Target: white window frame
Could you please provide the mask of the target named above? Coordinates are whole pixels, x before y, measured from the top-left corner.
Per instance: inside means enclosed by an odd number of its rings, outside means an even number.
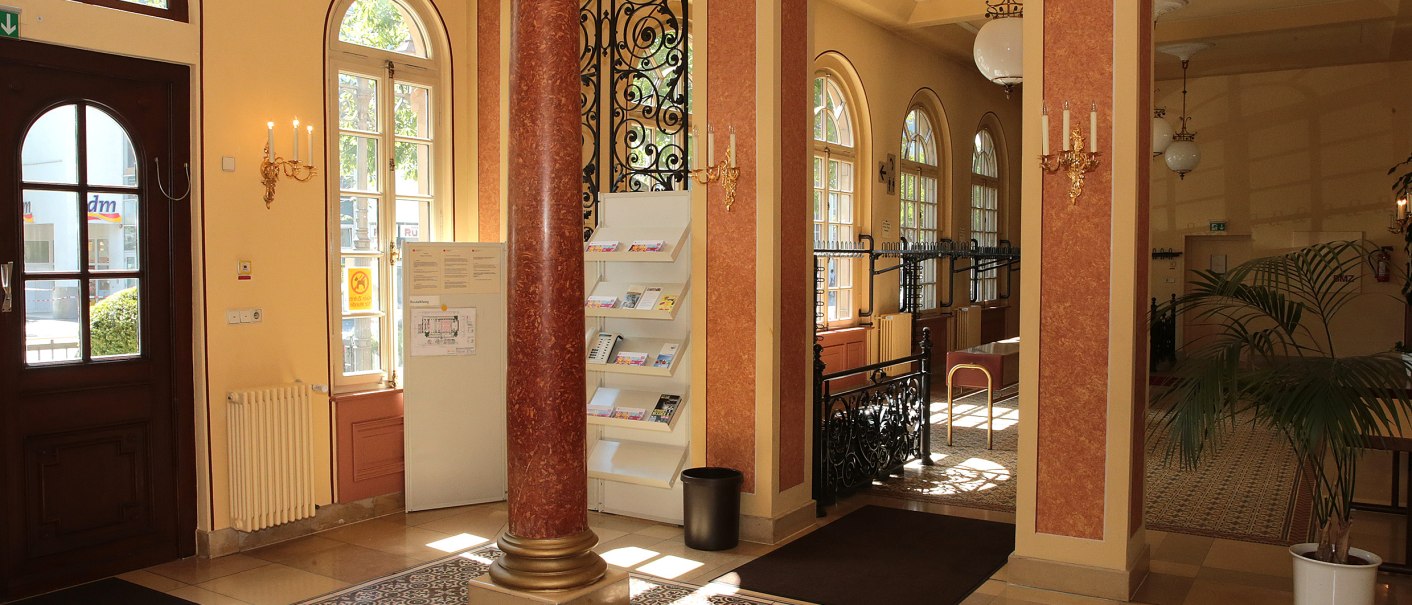
[[[855,121],[855,112],[846,88],[837,78],[826,71],[815,74],[815,81],[821,79],[837,88],[844,110],[842,118],[849,126],[848,140],[853,144],[833,143],[811,136],[813,143],[813,159],[825,168],[821,179],[817,173],[811,175],[811,196],[818,193],[822,198],[822,220],[813,220],[814,229],[822,234],[822,238],[816,238],[816,247],[838,241],[853,242],[857,237],[861,195],[859,179],[858,146],[859,130]],[[826,282],[822,289],[815,288],[825,303],[820,311],[823,315],[815,319],[828,329],[841,329],[855,326],[858,322],[857,303],[859,265],[854,259],[832,257],[827,259],[825,280],[830,273],[838,276],[837,286],[829,286]],[[847,186],[834,190],[830,185],[829,171],[834,162],[850,165],[851,169],[851,180]],[[836,221],[829,220],[832,194],[847,195],[851,200],[848,216]],[[828,314],[828,297],[831,293],[840,299],[847,297],[847,304],[838,306],[840,312],[831,318]],[[840,233],[839,237],[831,237],[830,233]]]
[[[970,205],[970,238],[983,247],[998,247],[1003,232],[1003,210],[1001,200],[1001,159],[996,148],[994,134],[989,127],[982,127],[976,134],[973,148]],[[976,282],[970,290],[971,302],[977,304],[988,304],[999,300],[999,272],[997,268],[982,271],[974,278]],[[980,141],[983,134],[989,142],[990,174],[985,173],[986,168],[978,166],[981,153]]]
[[[404,8],[414,35],[420,34],[426,58],[342,42],[338,36],[345,14],[355,0],[344,0],[337,5],[328,40],[326,123],[324,130],[327,153],[324,171],[329,195],[327,236],[330,373],[335,392],[399,387],[402,362],[399,353],[398,313],[400,284],[394,283],[402,255],[397,247],[396,208],[398,199],[430,200],[430,233],[419,235],[423,241],[449,241],[452,236],[452,107],[447,46],[436,18],[415,0],[390,0]],[[353,254],[342,249],[340,211],[342,196],[339,154],[340,128],[338,86],[341,72],[377,80],[379,123],[379,193],[357,195],[378,200],[378,250]],[[395,148],[397,141],[423,141],[396,135],[394,83],[407,83],[431,89],[431,163],[430,196],[397,195],[396,190]],[[379,317],[379,340],[380,370],[345,373],[344,369],[343,320],[358,317]],[[343,258],[358,257],[374,259],[378,285],[375,312],[343,312]]]
[[[914,104],[904,119],[899,167],[899,235],[906,238],[911,243],[938,243],[944,225],[938,196],[941,190],[940,149],[936,135],[936,122],[921,104]],[[939,261],[929,260],[922,263],[919,284],[921,291],[920,311],[935,310],[939,306],[937,269]],[[908,151],[908,141],[913,137],[906,125],[906,119],[915,114],[927,123],[926,137],[930,141],[918,141],[930,152],[929,163],[916,161]],[[917,211],[913,215],[914,220],[921,217],[923,211],[929,210],[934,220],[934,225],[930,227],[908,219],[907,208],[908,204],[917,206]],[[916,180],[916,189],[922,194],[913,199],[908,199],[908,179]],[[905,298],[905,290],[898,294]],[[917,136],[922,134],[919,128]]]

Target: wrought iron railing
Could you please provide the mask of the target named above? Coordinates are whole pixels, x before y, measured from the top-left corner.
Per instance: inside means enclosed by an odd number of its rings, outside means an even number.
[[[1150,320],[1150,328],[1151,332],[1149,357],[1150,371],[1158,371],[1161,362],[1176,362],[1176,294],[1172,294],[1170,303],[1160,306],[1156,297],[1152,298]]]
[[[923,464],[930,465],[930,379],[931,351],[930,330],[923,328],[919,354],[826,374],[822,345],[815,344],[814,496],[818,516],[823,516],[826,506],[836,503],[839,496],[869,485],[875,480],[900,471],[909,462],[920,459]],[[884,371],[900,364],[909,369],[904,374],[890,375]],[[867,382],[861,387],[837,387],[846,382],[855,382],[860,378]]]

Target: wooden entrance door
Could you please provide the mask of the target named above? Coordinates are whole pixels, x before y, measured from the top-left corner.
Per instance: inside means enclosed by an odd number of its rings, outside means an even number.
[[[189,200],[173,201],[159,192],[159,182],[178,197],[190,186],[183,167],[189,156],[189,69],[183,67],[26,42],[0,41],[0,261],[6,305],[0,307],[0,601],[178,558],[195,552],[195,522]]]

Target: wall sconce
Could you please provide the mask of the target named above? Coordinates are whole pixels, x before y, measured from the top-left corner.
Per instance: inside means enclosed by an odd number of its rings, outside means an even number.
[[[1398,234],[1406,232],[1410,224],[1412,224],[1412,215],[1409,215],[1408,198],[1405,194],[1396,200],[1397,208],[1388,229],[1391,233]]]
[[[300,156],[299,133],[300,121],[296,118],[293,122],[293,158],[287,160],[276,155],[274,149],[274,121],[267,122],[267,141],[264,151],[265,155],[260,168],[261,179],[265,189],[264,201],[268,210],[272,206],[278,181],[281,176],[291,178],[298,182],[309,182],[316,174],[316,169],[312,164],[302,162]],[[314,127],[310,124],[306,130],[310,163],[314,152],[313,135]]]
[[[730,130],[729,145],[726,156],[720,164],[716,165],[714,158],[714,126],[708,126],[708,139],[707,168],[695,168],[697,153],[696,144],[692,144],[691,162],[692,168],[687,172],[695,181],[703,185],[708,185],[713,182],[719,182],[725,194],[725,207],[727,211],[731,211],[736,198],[737,185],[740,173],[736,157],[736,134],[733,126]],[[693,127],[692,136],[695,139],[695,131]]]
[[[1050,153],[1049,145],[1050,131],[1047,107],[1042,105],[1041,127],[1043,134],[1041,164],[1042,169],[1050,174],[1066,169],[1070,179],[1068,195],[1071,206],[1075,205],[1078,197],[1082,196],[1086,173],[1094,171],[1098,165],[1097,136],[1097,114],[1096,103],[1091,104],[1089,136],[1086,140],[1078,128],[1071,128],[1071,117],[1068,100],[1063,106],[1062,152],[1056,156]]]

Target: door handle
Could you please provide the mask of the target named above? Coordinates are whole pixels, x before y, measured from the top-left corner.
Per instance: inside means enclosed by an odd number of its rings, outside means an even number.
[[[3,291],[3,302],[0,302],[0,312],[7,313],[12,312],[12,284],[13,262],[7,262],[0,265],[0,287]]]

